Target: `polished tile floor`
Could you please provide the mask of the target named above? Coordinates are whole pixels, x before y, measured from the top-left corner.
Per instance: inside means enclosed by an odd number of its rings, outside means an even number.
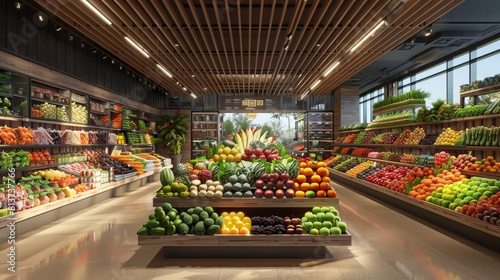
[[[73,280],[81,279],[110,280],[184,279],[188,280],[233,279],[237,280],[252,279],[385,279],[453,279],[482,280],[499,279],[500,255],[455,236],[414,220],[404,214],[366,198],[355,192],[340,186],[336,187],[341,198],[339,209],[343,220],[347,222],[349,230],[353,237],[351,247],[328,247],[333,257],[329,259],[308,258],[304,259],[165,259],[156,247],[138,247],[135,232],[153,210],[152,199],[156,185],[152,184],[116,198],[110,199],[90,209],[71,214],[40,229],[17,238],[17,270],[15,274],[7,271],[5,243],[0,252],[0,279]]]

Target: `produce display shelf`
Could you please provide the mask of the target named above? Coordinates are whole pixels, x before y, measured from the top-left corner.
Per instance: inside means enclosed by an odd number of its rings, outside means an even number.
[[[373,158],[363,157],[350,155],[346,154],[336,153],[331,153],[334,155],[338,155],[352,157],[367,160],[368,162],[368,160],[381,163],[387,164],[391,164],[397,166],[403,166],[411,168],[416,167],[418,167],[423,168],[427,166],[422,165],[407,163],[391,161]]]
[[[469,177],[475,177],[473,176],[488,178],[493,179],[500,180],[500,173],[479,172],[475,171],[466,171],[462,170],[461,173]]]
[[[330,171],[330,179],[345,186],[367,194],[374,198],[418,217],[425,221],[425,223],[431,223],[449,231],[454,234],[460,235],[472,241],[487,247],[500,253],[500,242],[498,242],[500,235],[500,227],[476,219],[471,217],[431,203],[413,198],[403,193],[400,193],[369,182],[352,177],[344,173],[328,168]]]
[[[192,198],[166,197],[158,198],[156,196],[153,200],[153,207],[161,206],[164,203],[168,202],[174,207],[187,208],[199,206],[211,206],[215,208],[237,207],[240,208],[311,208],[315,206],[333,206],[335,207],[339,206],[339,198],[280,198],[282,199],[274,198],[270,199],[264,198]]]
[[[247,247],[260,246],[269,246],[273,247],[280,246],[293,246],[297,247],[318,246],[351,246],[352,242],[352,237],[348,232],[344,234],[335,236],[331,235],[326,236],[302,234],[292,234],[252,235],[253,234],[246,235],[218,234],[211,236],[183,235],[162,236],[146,235],[142,235],[138,236],[138,245],[142,246],[146,245],[175,246],[194,246],[198,247],[215,246]]]
[[[363,129],[346,130],[340,131],[337,133],[345,134],[358,133],[363,131],[378,130],[391,129],[396,128],[415,127],[427,125],[434,125],[445,124],[476,120],[489,119],[500,118],[500,114],[487,114],[489,115],[474,116],[470,117],[456,118],[448,120],[431,122],[415,122],[397,125],[391,126],[375,127],[371,127]]]
[[[33,118],[22,118],[21,120],[25,122],[31,122],[47,124],[51,124],[62,125],[72,127],[77,127],[93,129],[108,130],[117,131],[121,131],[119,130],[121,129],[104,126],[98,126],[85,124],[66,122],[54,120],[48,120]]]
[[[497,91],[500,91],[500,84],[490,86],[476,89],[473,90],[460,93],[460,97],[468,97],[482,95]]]
[[[45,145],[39,144],[35,144],[33,145],[0,145],[1,150],[2,149],[21,149],[26,148],[24,149],[37,148],[60,148],[79,147],[101,147],[118,146],[115,144],[51,144]]]
[[[50,164],[40,165],[25,167],[21,167],[15,168],[16,172],[21,171],[29,171],[38,170],[42,169],[49,168],[57,167],[63,164],[68,164],[79,163],[83,161],[79,161],[77,162],[60,163]],[[0,169],[0,174],[4,173],[8,173],[8,169]]]
[[[159,180],[160,169],[150,172],[139,175],[116,182],[111,182],[104,186],[80,193],[75,196],[69,197],[42,205],[26,210],[14,213],[14,217],[16,222],[16,233],[20,235],[59,219],[71,213],[94,206],[98,203],[112,197],[117,196],[123,193],[140,187],[143,185]],[[8,229],[5,222],[9,216],[0,218],[0,234],[3,236],[8,236]]]
[[[425,107],[425,104],[407,104],[405,105],[399,106],[391,108],[386,108],[385,110],[382,106],[382,108],[378,110],[373,109],[373,114],[374,116],[379,115],[390,112],[392,112],[400,110],[415,108],[420,107]]]
[[[90,110],[89,112],[92,114],[102,115],[106,116],[110,113],[105,112]]]
[[[31,97],[32,102],[33,101],[42,102],[55,105],[69,107],[69,104],[67,103],[58,102],[47,99],[41,98]]]
[[[144,133],[151,133],[155,134],[157,133],[156,131],[142,130],[134,130],[126,128],[122,128],[121,130],[125,132],[129,132]],[[118,130],[120,130],[119,128]]]
[[[497,151],[500,147],[484,146],[475,146],[453,145],[409,145],[379,144],[365,144],[343,143],[334,143],[334,146],[346,147],[350,147],[354,148],[358,147],[373,148],[405,148],[412,149],[437,150],[490,150]]]

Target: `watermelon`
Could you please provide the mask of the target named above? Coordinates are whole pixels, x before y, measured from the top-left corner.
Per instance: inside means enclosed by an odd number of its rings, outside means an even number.
[[[171,184],[174,180],[174,175],[171,169],[169,168],[165,168],[161,171],[160,176],[160,181],[163,187]]]

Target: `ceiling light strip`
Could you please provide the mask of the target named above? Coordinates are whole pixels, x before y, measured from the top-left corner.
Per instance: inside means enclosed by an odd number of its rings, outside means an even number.
[[[334,64],[326,71],[325,72],[323,76],[326,77],[340,64],[340,61],[338,61]]]
[[[384,20],[383,20],[380,22],[364,37],[349,51],[352,52],[353,52],[362,44],[369,38],[380,28],[384,25],[385,25],[388,23]]]
[[[197,96],[193,93],[190,94],[190,95],[193,99],[197,99]]]
[[[310,93],[310,90],[309,90],[305,92],[300,96],[301,101],[302,100]]]
[[[162,65],[158,64],[157,63],[157,67],[161,69],[168,77],[172,78],[172,76]]]
[[[82,0],[83,3],[91,10],[97,15],[108,25],[112,25],[112,22],[107,18],[98,10],[91,4],[86,0]]]
[[[312,91],[321,81],[321,80],[317,80],[310,88]]]
[[[144,56],[148,58],[150,57],[148,53],[139,45],[126,36],[125,35],[125,40],[128,42],[135,48],[144,55]]]

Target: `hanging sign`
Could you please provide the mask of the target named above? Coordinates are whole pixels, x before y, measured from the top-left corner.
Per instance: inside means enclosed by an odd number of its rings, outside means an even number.
[[[221,100],[221,104],[220,108],[223,110],[279,110],[280,100],[279,96],[256,97],[258,96],[245,97],[237,96],[222,96],[220,100]]]

